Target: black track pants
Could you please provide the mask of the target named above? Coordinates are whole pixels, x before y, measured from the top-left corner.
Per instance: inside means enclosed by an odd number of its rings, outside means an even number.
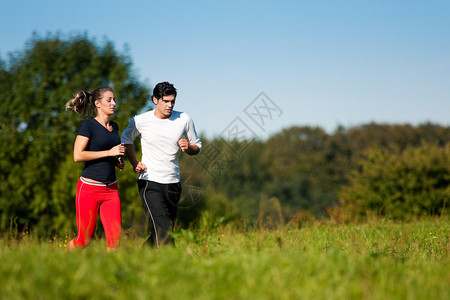
[[[179,203],[181,192],[181,183],[161,184],[153,181],[139,180],[137,182],[142,203],[149,216],[151,230],[151,234],[147,241],[152,246],[159,248],[160,245],[167,244],[173,244],[173,239],[169,234],[176,216],[178,201]]]

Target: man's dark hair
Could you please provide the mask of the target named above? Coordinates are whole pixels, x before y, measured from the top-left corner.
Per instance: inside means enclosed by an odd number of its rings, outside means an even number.
[[[175,87],[171,83],[167,82],[161,82],[156,85],[153,90],[153,96],[151,96],[157,98],[155,99],[160,99],[164,96],[174,95],[176,99],[177,93],[177,91]]]

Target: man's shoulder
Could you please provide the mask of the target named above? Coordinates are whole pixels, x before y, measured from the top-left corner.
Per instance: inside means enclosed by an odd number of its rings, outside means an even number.
[[[191,118],[190,117],[186,112],[178,111],[174,111],[176,110],[172,111],[171,119],[175,120],[179,119],[184,120],[182,119],[186,120]]]
[[[154,117],[154,110],[151,110],[146,112],[136,115],[134,118],[136,120],[143,120]]]

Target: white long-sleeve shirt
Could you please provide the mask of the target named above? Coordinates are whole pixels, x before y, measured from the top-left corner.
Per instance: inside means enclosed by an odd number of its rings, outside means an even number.
[[[178,160],[181,148],[178,144],[179,138],[184,138],[188,140],[190,144],[197,145],[201,150],[202,144],[196,132],[194,124],[189,115],[183,112],[173,111],[170,117],[166,119],[161,119],[157,118],[152,110],[136,116],[131,119],[128,126],[123,132],[121,138],[122,143],[127,144],[133,144],[135,140],[139,135],[141,136],[142,156],[141,162],[145,164],[147,170],[139,174],[139,179],[154,181],[163,184],[172,183],[176,183],[180,181],[180,172]]]

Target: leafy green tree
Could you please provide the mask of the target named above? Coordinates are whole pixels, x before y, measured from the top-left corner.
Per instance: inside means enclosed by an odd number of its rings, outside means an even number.
[[[347,184],[349,176],[352,170],[358,167],[358,163],[367,149],[376,148],[382,148],[391,152],[401,150],[412,146],[416,147],[421,145],[423,142],[435,145],[443,146],[450,141],[450,127],[446,127],[439,125],[430,123],[426,123],[415,126],[408,124],[385,124],[369,123],[358,126],[347,128],[340,126],[335,131],[329,138],[328,143],[327,150],[325,154],[326,159],[329,163],[333,173],[340,184]]]
[[[353,171],[360,169],[359,162],[370,149],[379,148],[391,155],[407,148],[420,147],[423,142],[440,147],[450,142],[450,128],[428,123],[415,126],[407,124],[380,124],[370,123],[348,128],[340,127],[332,134],[328,134],[320,127],[296,126],[284,129],[270,137],[267,141],[254,141],[237,145],[235,141],[212,140],[209,144],[205,143],[204,151],[194,160],[187,159],[185,163],[193,164],[197,161],[203,165],[203,169],[198,169],[197,166],[183,167],[183,170],[193,170],[198,183],[205,192],[206,209],[215,211],[209,215],[218,216],[221,211],[234,211],[228,216],[239,217],[252,222],[260,219],[261,209],[265,201],[276,198],[279,203],[284,217],[286,221],[308,212],[317,217],[324,217],[328,208],[337,206],[340,186],[348,185]],[[230,209],[214,209],[214,202],[221,208],[223,203],[229,203]],[[245,149],[238,154],[229,149]],[[211,158],[224,156],[223,160]],[[223,212],[222,216],[228,218]]]
[[[0,60],[0,146],[0,231],[7,229],[12,219],[20,227],[41,228],[50,231],[72,228],[69,224],[74,224],[74,192],[76,180],[80,173],[81,164],[75,164],[72,157],[73,145],[77,130],[81,122],[76,114],[72,114],[64,111],[64,106],[77,90],[84,89],[90,91],[103,84],[114,87],[119,109],[113,118],[123,131],[130,117],[145,105],[150,93],[148,88],[139,82],[133,72],[131,60],[126,53],[122,54],[117,52],[112,42],[106,40],[100,45],[85,34],[64,37],[60,34],[48,34],[45,38],[35,34],[27,43],[24,50],[9,54],[9,61]],[[123,199],[125,206],[128,199]]]
[[[408,147],[393,153],[381,148],[374,148],[366,151],[366,158],[360,161],[359,168],[352,173],[349,184],[341,188],[340,199],[341,205],[340,209],[342,213],[355,219],[365,219],[368,215],[387,216],[394,219],[405,220],[424,215],[439,215],[444,212],[445,206],[450,198],[450,143],[445,148],[434,145],[424,144],[418,147]]]
[[[329,164],[326,158],[326,151],[328,146],[329,136],[324,130],[318,127],[296,126],[284,130],[278,134],[271,137],[267,142],[265,153],[266,160],[269,164],[270,175],[271,179],[266,185],[266,194],[279,200],[286,216],[291,216],[297,211],[303,210],[311,211],[315,216],[323,216],[326,207],[337,203],[336,188],[336,183]]]

